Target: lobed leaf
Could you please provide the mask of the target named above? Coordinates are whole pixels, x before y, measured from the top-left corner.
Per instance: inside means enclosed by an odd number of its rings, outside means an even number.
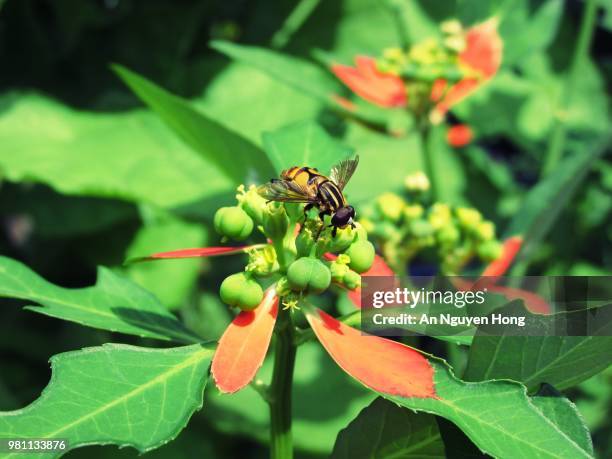
[[[559,331],[554,329],[559,316],[570,314],[582,314],[577,312],[548,316],[532,315],[528,320],[536,322],[542,331],[542,336],[489,336],[485,327],[479,327],[474,337],[470,351],[465,377],[468,381],[479,381],[491,379],[509,379],[521,382],[530,389],[536,389],[543,383],[549,383],[561,390],[574,386],[603,370],[612,364],[612,323],[608,320],[600,319],[612,310],[612,306],[604,306],[598,309],[601,318],[590,321],[592,328],[589,336],[553,336]]]
[[[95,286],[78,289],[68,289],[57,286],[46,281],[20,262],[4,257],[0,257],[0,297],[16,298],[36,302],[42,306],[26,306],[27,309],[56,318],[72,321],[86,326],[145,337],[191,343],[199,341],[197,335],[185,328],[152,294],[125,278],[117,275],[105,268],[99,268],[97,282]]]
[[[115,444],[121,447],[131,446],[143,453],[163,445],[177,436],[194,412],[202,407],[203,393],[208,377],[207,371],[213,352],[212,348],[202,344],[166,349],[154,349],[116,344],[107,345],[59,354],[51,358],[52,376],[49,384],[38,399],[28,406],[18,410],[0,413],[0,437],[68,439],[69,450],[91,444]],[[28,457],[58,457],[62,452],[29,454]],[[25,456],[21,452],[3,455],[4,458],[17,458]]]
[[[447,457],[435,417],[424,413],[418,414],[398,406],[382,398],[377,398],[370,405],[363,409],[351,423],[338,434],[330,459],[350,459],[358,457],[379,458],[401,458],[406,459],[437,458],[441,459]]]

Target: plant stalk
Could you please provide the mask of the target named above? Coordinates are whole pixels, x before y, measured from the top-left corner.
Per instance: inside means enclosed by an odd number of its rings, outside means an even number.
[[[425,173],[430,181],[432,201],[436,202],[440,197],[440,192],[436,167],[436,162],[434,157],[433,159],[433,153],[430,148],[431,130],[427,120],[423,121],[419,130]]]
[[[564,151],[567,134],[567,128],[566,124],[567,112],[571,105],[574,96],[576,83],[579,77],[581,70],[581,66],[587,56],[591,45],[596,23],[596,16],[598,0],[586,0],[586,4],[581,23],[577,42],[574,51],[568,74],[565,81],[562,102],[558,104],[556,112],[556,122],[549,140],[545,161],[542,171],[543,176],[549,175],[555,168],[562,156]]]
[[[271,459],[293,459],[292,433],[292,383],[296,352],[296,347],[293,340],[293,326],[289,310],[280,310],[277,324],[273,375],[270,387],[270,417],[271,421],[270,438]]]

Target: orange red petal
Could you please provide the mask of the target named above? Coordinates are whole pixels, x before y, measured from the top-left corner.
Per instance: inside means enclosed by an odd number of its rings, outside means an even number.
[[[486,266],[481,275],[483,277],[492,277],[501,276],[506,273],[516,257],[521,248],[524,239],[520,236],[513,236],[504,241],[501,256]]]
[[[447,134],[447,140],[450,145],[456,148],[459,148],[468,145],[473,140],[474,134],[472,129],[468,125],[462,124],[457,124],[449,128]]]
[[[492,18],[469,29],[466,34],[466,48],[459,56],[460,65],[477,75],[464,78],[450,88],[440,103],[436,106],[436,111],[442,115],[452,106],[468,96],[484,83],[496,74],[501,64],[503,48],[503,43],[497,31],[498,18]]]
[[[406,89],[403,81],[399,76],[387,73],[380,72],[377,68],[375,59],[367,56],[357,56],[355,60],[356,67],[352,67],[339,64],[332,64],[331,69],[336,76],[357,95],[370,102],[383,107],[398,107],[405,106],[407,102]]]
[[[238,247],[214,247],[196,248],[182,249],[171,251],[157,253],[143,257],[132,259],[128,262],[150,261],[158,259],[175,259],[186,258],[205,257],[236,254],[243,252],[253,246],[240,246]]]
[[[317,308],[309,306],[304,308],[308,321],[319,340],[333,359],[343,370],[366,386],[378,392],[391,395],[425,398],[436,397],[434,381],[434,369],[428,360],[420,353],[406,345],[383,338],[364,334],[360,331],[346,325]]]
[[[261,304],[252,311],[242,311],[227,328],[219,341],[218,346],[212,361],[211,371],[217,386],[221,392],[232,393],[241,389],[251,382],[263,362],[269,347],[277,316],[279,299],[274,288],[270,288],[266,292]]]

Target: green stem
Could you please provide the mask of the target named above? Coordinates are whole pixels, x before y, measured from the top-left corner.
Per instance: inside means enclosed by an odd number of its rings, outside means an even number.
[[[271,459],[293,459],[293,454],[291,425],[292,423],[292,383],[296,352],[296,348],[293,341],[293,326],[289,310],[280,310],[277,325],[273,376],[270,388],[270,416],[271,422],[270,437]]]
[[[425,172],[430,182],[432,199],[435,203],[440,197],[440,193],[435,158],[433,157],[433,153],[430,148],[431,128],[428,124],[428,120],[424,120],[421,124],[419,131]]]
[[[580,75],[582,65],[588,54],[592,40],[596,24],[597,0],[587,0],[580,27],[578,38],[562,94],[562,98],[556,110],[556,122],[549,140],[545,161],[542,171],[544,176],[548,175],[552,172],[563,155],[567,134],[566,124],[567,112],[571,105],[574,96],[576,83]]]

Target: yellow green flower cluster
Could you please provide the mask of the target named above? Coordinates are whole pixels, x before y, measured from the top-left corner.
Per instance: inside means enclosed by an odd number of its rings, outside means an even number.
[[[374,241],[378,243],[386,259],[397,272],[403,272],[412,259],[418,256],[434,257],[442,274],[450,275],[460,273],[467,264],[476,259],[486,262],[496,259],[500,255],[501,245],[496,238],[494,224],[484,219],[478,210],[465,207],[453,207],[447,204],[438,202],[431,204],[426,203],[426,193],[429,188],[429,183],[423,174],[419,173],[406,178],[407,193],[404,197],[394,193],[383,193],[368,207],[362,210],[360,223]]]

